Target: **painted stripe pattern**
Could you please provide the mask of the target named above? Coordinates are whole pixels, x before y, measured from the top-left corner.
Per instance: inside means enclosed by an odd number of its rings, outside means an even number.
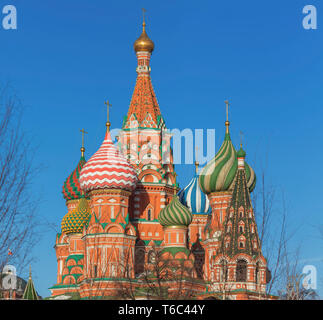
[[[198,175],[196,173],[195,175],[188,185],[185,188],[180,191],[178,195],[181,202],[183,204],[189,208],[193,214],[208,214],[211,212],[208,198],[202,191],[199,185],[198,179],[199,179]]]
[[[138,178],[135,170],[127,160],[117,149],[114,145],[111,139],[110,132],[107,131],[104,141],[99,149],[82,168],[80,175],[80,184],[82,189],[88,191],[96,189],[109,188],[121,189],[131,191],[135,188]]]
[[[193,217],[188,207],[184,206],[179,200],[179,199],[177,195],[175,195],[172,200],[166,207],[161,210],[159,214],[158,219],[161,225],[165,227],[170,226],[188,226],[191,222]]]
[[[86,161],[84,157],[81,157],[81,158],[76,168],[69,176],[65,181],[64,183],[62,192],[65,200],[69,200],[78,199],[81,197],[82,191],[80,186],[79,179],[80,172],[84,165],[85,165]]]
[[[224,141],[220,149],[213,159],[210,160],[202,170],[199,179],[199,184],[201,188],[204,193],[209,194],[213,192],[216,192],[232,190],[234,182],[238,168],[237,153],[231,141],[230,134],[226,133]],[[250,192],[254,189],[256,181],[256,177],[253,169],[246,163],[246,174],[247,182]]]

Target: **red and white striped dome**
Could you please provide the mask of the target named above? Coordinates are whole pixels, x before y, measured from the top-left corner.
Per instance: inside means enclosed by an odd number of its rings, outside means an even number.
[[[107,130],[104,141],[99,149],[87,162],[83,167],[80,173],[80,177],[79,179],[81,188],[86,192],[91,190],[107,188],[120,189],[131,191],[135,188],[138,179],[135,170],[122,154],[117,149],[114,145],[111,139],[110,132]]]

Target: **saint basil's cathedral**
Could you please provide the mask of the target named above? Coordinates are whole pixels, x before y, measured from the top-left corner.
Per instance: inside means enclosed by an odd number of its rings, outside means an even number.
[[[130,282],[139,290],[145,283],[139,280],[147,265],[153,264],[156,252],[165,260],[178,261],[190,266],[191,297],[198,299],[271,299],[266,294],[266,285],[270,280],[270,273],[262,253],[250,196],[255,186],[256,178],[254,171],[245,161],[246,153],[241,147],[237,152],[231,140],[228,117],[225,126],[224,142],[217,153],[200,171],[197,160],[195,174],[189,184],[180,190],[176,181],[171,144],[171,137],[160,110],[151,80],[150,58],[155,45],[147,35],[144,20],[142,33],[134,45],[138,63],[136,85],[116,143],[111,140],[109,117],[106,126],[106,133],[100,149],[86,162],[84,144],[81,149],[81,157],[75,169],[64,182],[63,195],[66,201],[67,213],[62,219],[61,232],[57,234],[55,245],[57,260],[57,283],[49,289],[53,298],[69,293],[77,293],[81,299],[109,297],[117,298],[120,284]],[[131,270],[125,275],[124,269]],[[177,285],[170,285],[168,290]]]

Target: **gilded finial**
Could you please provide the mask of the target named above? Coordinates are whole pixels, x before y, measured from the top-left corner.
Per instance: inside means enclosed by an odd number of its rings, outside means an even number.
[[[109,108],[113,106],[109,103],[108,99],[106,102],[103,102],[106,104],[107,108],[107,120],[106,125],[108,133],[110,130],[111,122],[110,124],[109,117]]]
[[[143,29],[142,28],[142,33],[139,38],[135,41],[134,46],[134,48],[135,52],[139,52],[142,51],[147,52],[147,51],[151,53],[154,49],[154,44],[152,40],[147,35],[145,27],[146,27],[145,16],[146,11],[143,7],[142,9],[143,15],[143,21],[142,25]]]
[[[80,131],[82,134],[82,143],[81,152],[81,156],[84,157],[85,148],[84,145],[84,134],[88,134],[87,133],[84,129],[81,129]]]
[[[142,22],[143,29],[143,33],[145,30],[145,25],[146,27],[145,19],[145,15],[146,9],[144,8],[142,8],[143,18],[143,24]]]
[[[198,169],[199,165],[198,158],[198,148],[196,145],[195,161],[196,174],[198,174]]]
[[[31,265],[29,265],[29,279],[33,278],[32,277],[31,269]]]
[[[243,133],[244,132],[240,131],[240,146],[242,149],[243,141]]]
[[[230,126],[229,117],[229,108],[230,104],[228,100],[223,101],[225,102],[226,106],[226,123],[225,121],[226,129],[226,133],[229,133],[229,124]]]

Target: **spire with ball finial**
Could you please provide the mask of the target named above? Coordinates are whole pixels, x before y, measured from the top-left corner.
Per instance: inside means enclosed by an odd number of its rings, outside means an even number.
[[[135,41],[134,46],[135,53],[136,52],[143,51],[147,51],[151,53],[154,49],[154,45],[153,41],[149,38],[146,32],[146,28],[145,15],[146,10],[144,8],[142,9],[143,13],[143,22],[142,27],[143,25],[142,33],[139,38]]]

